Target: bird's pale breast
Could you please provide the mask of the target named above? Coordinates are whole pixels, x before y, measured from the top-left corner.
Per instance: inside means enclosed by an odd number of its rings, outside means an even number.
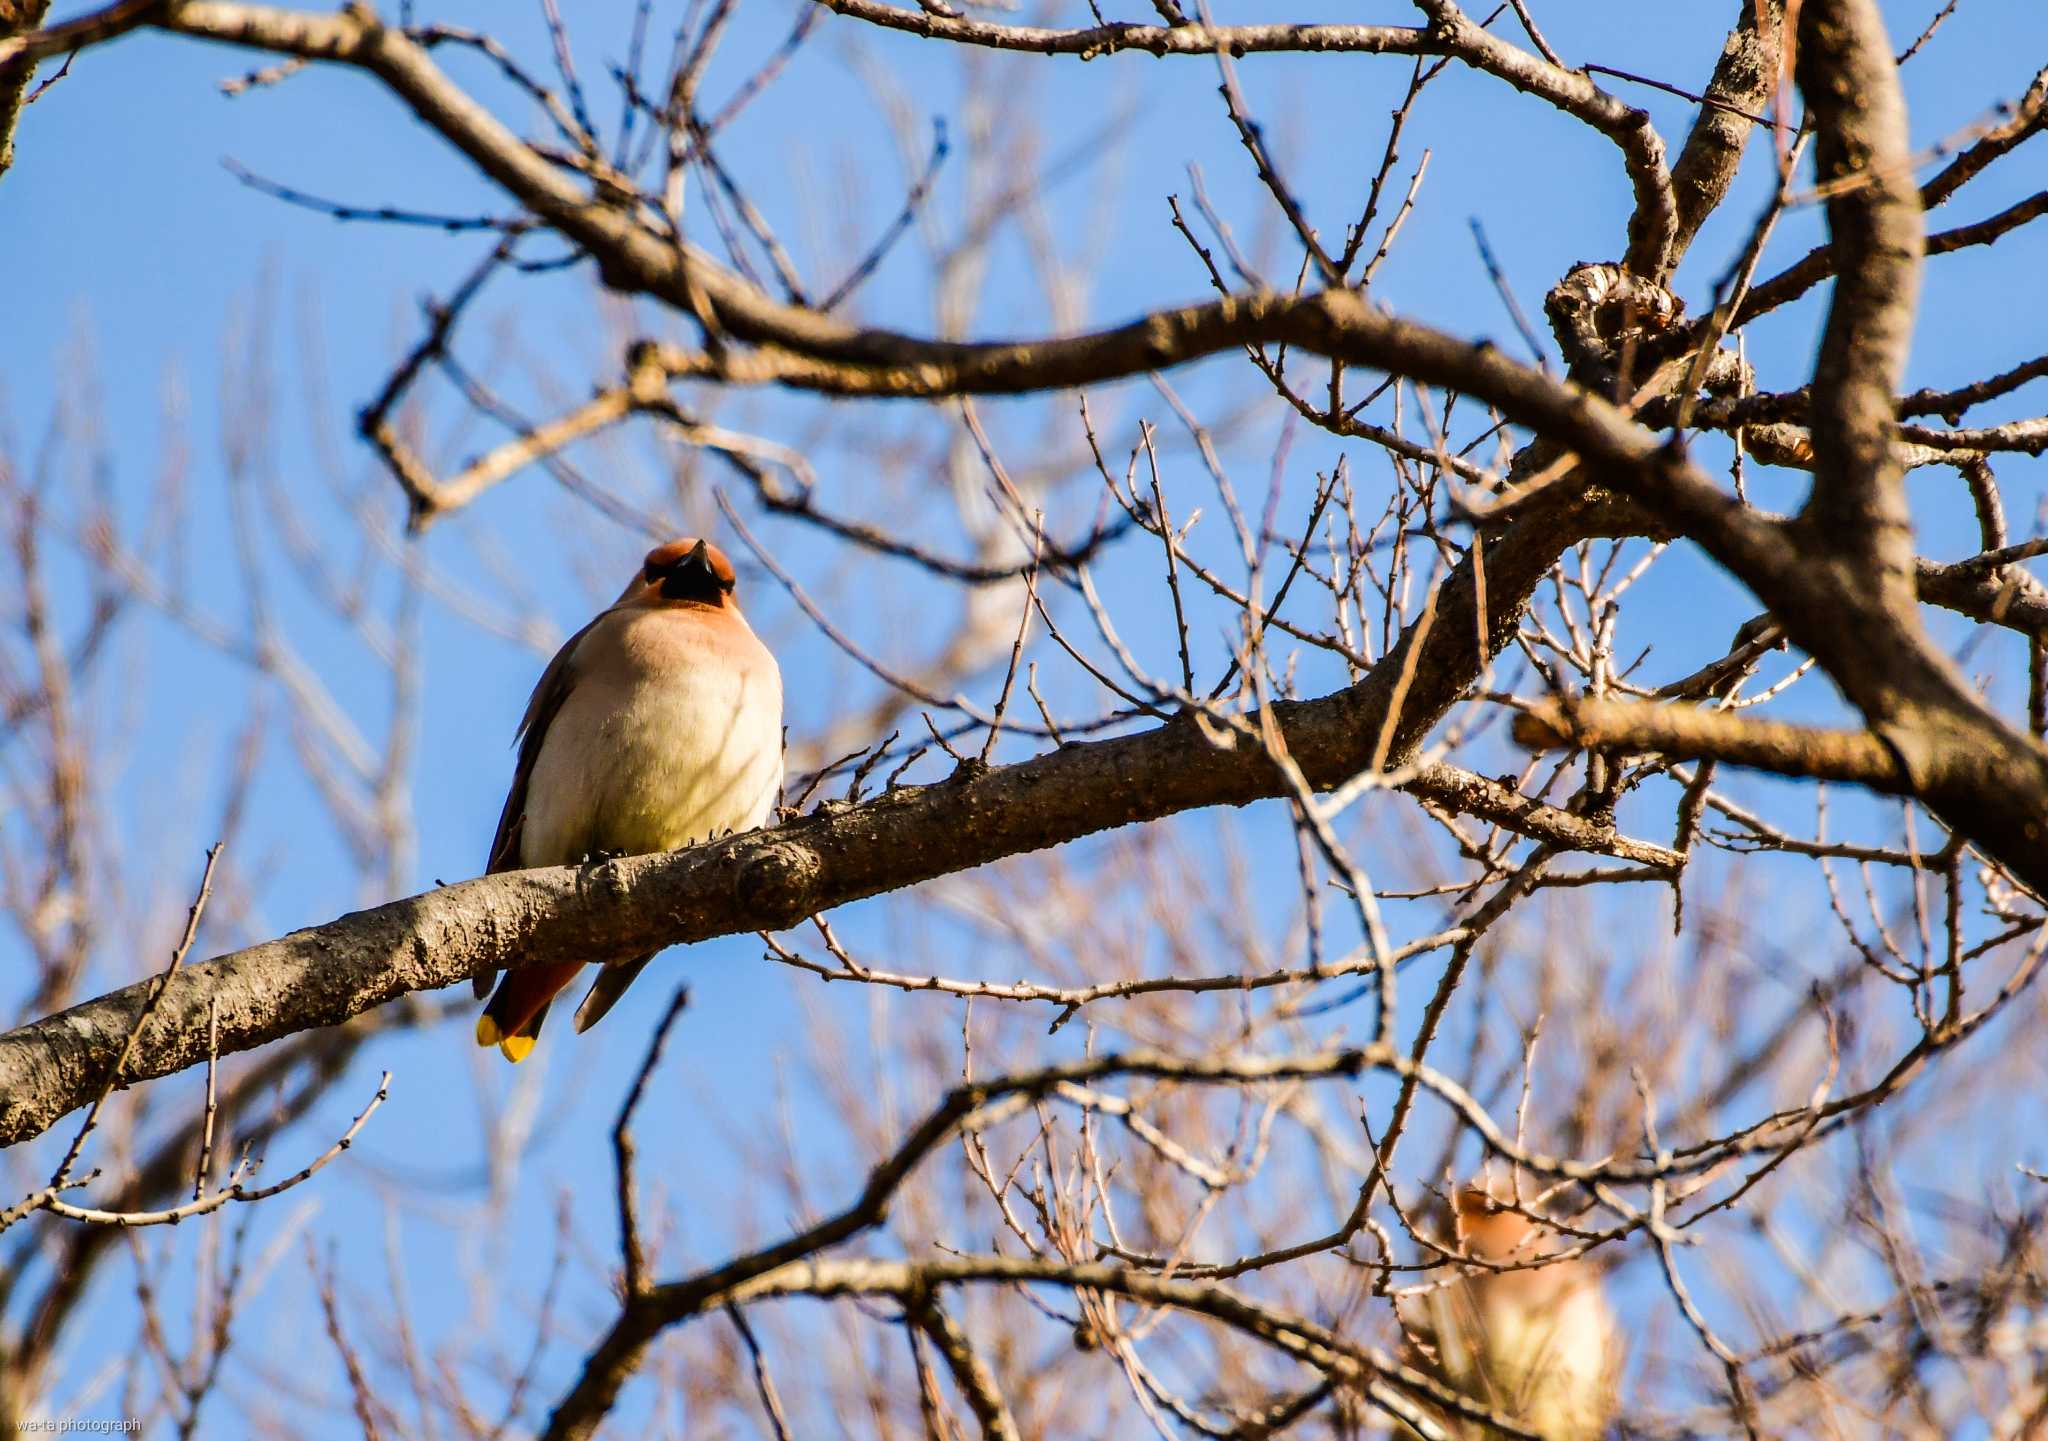
[[[669,608],[615,611],[587,633],[575,653],[573,686],[548,730],[530,777],[520,856],[527,866],[574,863],[593,853],[638,854],[672,849],[730,832],[752,829],[766,821],[782,782],[780,679],[774,660],[736,612]]]

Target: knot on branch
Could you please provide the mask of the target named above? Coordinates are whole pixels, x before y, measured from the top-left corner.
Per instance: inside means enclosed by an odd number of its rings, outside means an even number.
[[[1545,311],[1555,338],[1575,373],[1587,368],[1605,372],[1611,370],[1625,349],[1639,348],[1675,329],[1684,316],[1684,302],[1662,286],[1629,272],[1617,263],[1580,262],[1546,296]]]
[[[806,846],[787,840],[770,843],[744,861],[734,881],[734,897],[747,914],[764,929],[778,929],[795,924],[816,910],[814,896],[822,867],[817,852]]]

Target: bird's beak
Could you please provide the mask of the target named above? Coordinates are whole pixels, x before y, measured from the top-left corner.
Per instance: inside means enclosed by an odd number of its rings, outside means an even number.
[[[705,540],[699,539],[695,546],[676,565],[672,573],[678,576],[683,576],[698,572],[707,580],[715,585],[716,579],[711,567]]]
[[[692,600],[708,603],[720,603],[720,598],[732,589],[729,582],[722,581],[712,562],[706,542],[700,538],[691,550],[669,565],[659,576],[659,595],[668,600]]]

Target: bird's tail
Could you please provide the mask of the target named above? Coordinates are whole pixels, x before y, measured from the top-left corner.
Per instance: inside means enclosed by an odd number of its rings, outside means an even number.
[[[476,1027],[475,1036],[479,1046],[497,1046],[507,1059],[517,1064],[531,1052],[553,997],[568,985],[582,968],[581,961],[514,968],[504,973]]]

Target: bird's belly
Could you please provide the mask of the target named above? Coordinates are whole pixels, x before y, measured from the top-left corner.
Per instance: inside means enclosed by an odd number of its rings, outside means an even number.
[[[1536,1307],[1506,1301],[1481,1307],[1484,1398],[1504,1409],[1548,1441],[1593,1441],[1603,1433],[1613,1404],[1616,1345],[1612,1315],[1599,1292],[1582,1287]]]
[[[760,825],[768,818],[782,779],[779,688],[753,677],[696,670],[646,683],[607,704],[574,693],[554,720],[530,778],[521,849],[524,865],[570,864],[594,854],[639,854],[669,850]]]

